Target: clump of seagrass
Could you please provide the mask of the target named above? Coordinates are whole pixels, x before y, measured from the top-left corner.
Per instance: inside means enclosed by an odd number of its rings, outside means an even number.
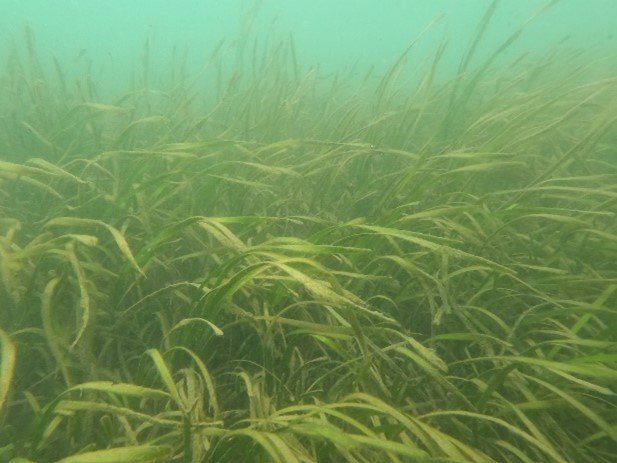
[[[73,463],[82,461],[285,462],[335,461],[452,462],[609,462],[615,460],[617,359],[616,319],[617,287],[617,166],[613,153],[617,114],[617,81],[613,75],[594,80],[571,59],[573,74],[555,57],[501,68],[493,66],[495,57],[517,38],[512,36],[486,61],[478,64],[474,53],[494,13],[495,3],[482,21],[456,76],[443,84],[435,77],[443,48],[413,91],[402,82],[411,47],[375,87],[367,80],[354,92],[345,92],[341,80],[327,81],[315,68],[303,72],[288,41],[226,78],[219,49],[212,57],[208,96],[198,97],[196,83],[180,79],[151,91],[152,69],[143,69],[143,81],[115,101],[100,101],[92,81],[73,89],[43,69],[32,46],[3,69],[0,89],[0,460]]]

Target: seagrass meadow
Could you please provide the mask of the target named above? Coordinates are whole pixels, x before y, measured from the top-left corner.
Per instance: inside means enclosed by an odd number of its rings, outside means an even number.
[[[524,32],[524,25],[480,61],[476,55],[497,3],[480,20],[455,73],[444,78],[439,73],[447,39],[423,65],[410,66],[414,43],[384,73],[355,69],[329,74],[303,63],[290,38],[246,46],[243,61],[228,57],[239,42],[221,43],[198,76],[188,74],[178,53],[163,71],[148,64],[148,44],[133,81],[115,98],[100,97],[95,73],[86,70],[77,80],[67,78],[62,64],[38,52],[30,31],[5,61],[0,76],[0,461],[83,463],[160,462],[341,462],[608,463],[617,461],[617,74],[606,54],[562,46],[505,61],[501,58]]]

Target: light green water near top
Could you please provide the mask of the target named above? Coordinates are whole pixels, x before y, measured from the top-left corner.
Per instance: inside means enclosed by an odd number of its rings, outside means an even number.
[[[233,0],[135,0],[131,1],[109,0],[1,0],[0,5],[0,50],[6,50],[11,40],[21,41],[23,25],[29,24],[36,36],[40,51],[53,54],[67,69],[82,70],[86,61],[94,62],[94,69],[104,73],[104,81],[112,87],[114,81],[123,83],[136,68],[146,39],[151,40],[151,61],[164,68],[172,49],[188,50],[193,71],[197,72],[212,49],[224,38],[228,43],[250,33],[264,41],[292,33],[301,61],[307,65],[319,63],[324,70],[335,71],[357,64],[361,70],[374,65],[378,73],[384,72],[431,21],[443,14],[442,18],[414,48],[414,66],[430,57],[445,37],[449,42],[442,65],[447,75],[455,70],[478,22],[492,0]],[[617,52],[617,39],[613,36],[617,26],[617,2],[610,0],[563,0],[531,23],[504,58],[530,53],[541,54],[563,41],[570,47]],[[496,12],[475,57],[480,62],[548,2],[536,1],[503,0]]]

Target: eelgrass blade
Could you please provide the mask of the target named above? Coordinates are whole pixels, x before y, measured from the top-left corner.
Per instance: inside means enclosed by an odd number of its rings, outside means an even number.
[[[171,456],[172,449],[166,446],[145,445],[140,446],[124,447],[119,447],[111,449],[92,451],[74,455],[61,459],[56,463],[151,463],[168,461]]]
[[[0,349],[1,353],[0,358],[0,419],[3,417],[11,386],[13,380],[16,357],[16,349],[8,334],[0,327]]]

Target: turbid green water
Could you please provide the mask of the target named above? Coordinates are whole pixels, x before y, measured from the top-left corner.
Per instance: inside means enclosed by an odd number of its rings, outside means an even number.
[[[613,462],[617,457],[617,312],[617,79],[613,33],[617,5],[610,1],[513,2],[398,1],[128,2],[5,2],[0,5],[4,65],[0,71],[0,462],[498,462]]]

